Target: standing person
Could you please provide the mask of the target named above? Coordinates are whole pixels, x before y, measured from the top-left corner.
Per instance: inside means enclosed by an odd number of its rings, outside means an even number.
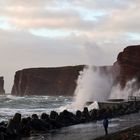
[[[105,135],[108,135],[108,124],[109,122],[107,117],[105,117],[103,121],[103,125],[105,130]]]

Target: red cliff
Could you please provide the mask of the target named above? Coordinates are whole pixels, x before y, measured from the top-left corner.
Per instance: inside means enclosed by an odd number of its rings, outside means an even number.
[[[117,63],[118,63],[120,68],[120,72],[118,77],[118,81],[120,84],[122,88],[126,86],[124,85],[128,82],[127,81],[134,79],[135,77],[138,82],[136,83],[140,83],[140,45],[135,45],[133,46],[129,46],[124,49],[122,53],[121,51],[118,56],[116,64]]]

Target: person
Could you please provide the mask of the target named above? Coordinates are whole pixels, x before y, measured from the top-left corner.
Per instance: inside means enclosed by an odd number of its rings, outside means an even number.
[[[105,135],[108,135],[108,124],[109,122],[107,117],[105,117],[103,121],[103,125],[105,130]]]

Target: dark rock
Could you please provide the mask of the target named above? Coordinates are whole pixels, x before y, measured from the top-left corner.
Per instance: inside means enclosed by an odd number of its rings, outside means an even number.
[[[61,112],[57,120],[59,122],[65,126],[67,126],[77,124],[79,123],[79,121],[74,114],[66,110],[62,111],[64,112]]]
[[[48,124],[38,118],[37,114],[33,114],[31,120],[30,124],[32,129],[36,131],[47,131],[48,129]]]
[[[58,113],[55,111],[51,111],[50,115],[50,119],[56,120],[58,117]]]
[[[77,110],[76,113],[76,117],[79,119],[83,118],[82,117],[82,112],[79,110]]]
[[[90,111],[91,121],[95,121],[97,118],[97,109],[93,109]]]
[[[40,118],[43,120],[48,121],[49,121],[49,115],[45,113],[42,113]]]
[[[86,121],[86,119],[82,116],[82,112],[79,110],[77,110],[76,113],[77,123],[85,123]]]
[[[3,94],[5,94],[4,85],[4,78],[2,77],[0,77],[0,95]]]
[[[82,113],[82,117],[85,118],[86,122],[89,122],[91,119],[89,112],[87,107],[84,107],[84,109]]]
[[[20,137],[21,131],[21,114],[17,113],[16,113],[13,118],[13,119],[10,120],[7,126],[7,133],[9,137],[16,139],[18,137]]]
[[[69,95],[73,95],[76,87],[76,81],[78,77],[80,71],[82,71],[84,67],[84,65],[81,65],[77,66],[71,66],[52,68],[34,68],[24,69],[16,72],[15,76],[14,83],[11,94],[20,96],[27,95]],[[100,69],[100,73],[105,75],[112,76],[114,80],[114,85],[119,83],[123,89],[125,87],[126,83],[134,78],[136,78],[138,82],[137,83],[137,87],[139,87],[140,85],[140,45],[136,45],[134,46],[129,46],[125,48],[123,52],[119,53],[117,60],[113,65],[114,66],[104,66],[98,67],[94,66],[94,70],[98,69],[99,71]]]
[[[21,123],[21,135],[24,137],[29,137],[31,132],[30,122],[28,118],[22,118]]]
[[[32,114],[32,119],[39,119],[38,115],[36,114]]]
[[[118,77],[118,81],[123,89],[128,81],[134,79],[132,78],[136,78],[138,86],[139,86],[140,82],[140,45],[132,45],[134,46],[129,46],[124,49],[123,52],[120,52],[117,59],[117,62],[120,68],[120,72]]]
[[[21,70],[16,72],[15,76],[14,83],[12,90],[12,95],[16,95],[20,96],[27,95],[67,95],[65,96],[73,95],[74,91],[76,87],[76,81],[78,77],[79,73],[79,71],[83,70],[84,65],[79,65],[81,66],[69,66],[65,67],[47,68],[32,68]]]

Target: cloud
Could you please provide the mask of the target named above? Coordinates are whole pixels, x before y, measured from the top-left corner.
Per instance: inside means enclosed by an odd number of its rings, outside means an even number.
[[[109,0],[61,0],[61,2],[57,0],[4,0],[0,2],[0,57],[1,75],[6,75],[6,79],[11,83],[10,78],[7,77],[13,76],[15,71],[27,67],[51,66],[70,65],[88,63],[88,56],[94,56],[94,64],[106,65],[110,65],[116,60],[118,52],[128,45],[132,44],[136,44],[140,43],[139,39],[140,33],[139,23],[140,1],[138,0],[113,0],[115,1]],[[6,88],[9,89],[10,85],[9,83]],[[85,52],[90,49],[90,53]],[[11,74],[8,74],[10,70]]]
[[[85,63],[85,59],[83,54],[81,54],[80,44],[78,43],[80,39],[76,38],[69,37],[65,39],[57,39],[43,38],[34,36],[27,32],[15,31],[8,31],[0,30],[0,35],[1,33],[0,40],[1,43],[0,48],[0,75],[4,76],[6,81],[5,82],[5,87],[8,92],[10,92],[13,81],[14,73],[18,70],[25,68],[36,67],[42,67],[59,66],[70,65],[83,64]]]
[[[39,7],[37,8],[28,8],[22,6],[18,7],[8,7],[2,10],[0,15],[4,17],[5,17],[5,22],[9,22],[10,24],[14,25],[18,28],[24,28],[22,29],[29,28],[27,29],[32,28],[36,29],[43,28],[49,28],[56,29],[58,28],[70,30],[72,29],[79,30],[90,30],[94,27],[97,22],[98,21],[92,20],[87,20],[83,19],[78,11],[71,9],[49,9],[43,9]]]
[[[107,38],[111,40],[113,36],[117,38],[121,36],[125,35],[130,32],[139,32],[139,20],[138,22],[139,16],[140,2],[137,0],[132,1],[130,0],[123,0],[125,1],[117,0],[114,1],[110,0],[93,0],[95,1],[89,0],[74,0],[70,1],[64,0],[60,2],[56,0],[48,1],[44,0],[40,1],[41,0],[36,0],[28,2],[27,0],[23,1],[19,0],[7,0],[3,3],[0,9],[0,13],[1,17],[5,17],[5,19],[3,18],[4,23],[7,23],[14,27],[19,29],[28,30],[32,28],[35,29],[49,29],[54,30],[71,31],[77,31],[83,34],[89,35],[93,34],[96,38]]]

